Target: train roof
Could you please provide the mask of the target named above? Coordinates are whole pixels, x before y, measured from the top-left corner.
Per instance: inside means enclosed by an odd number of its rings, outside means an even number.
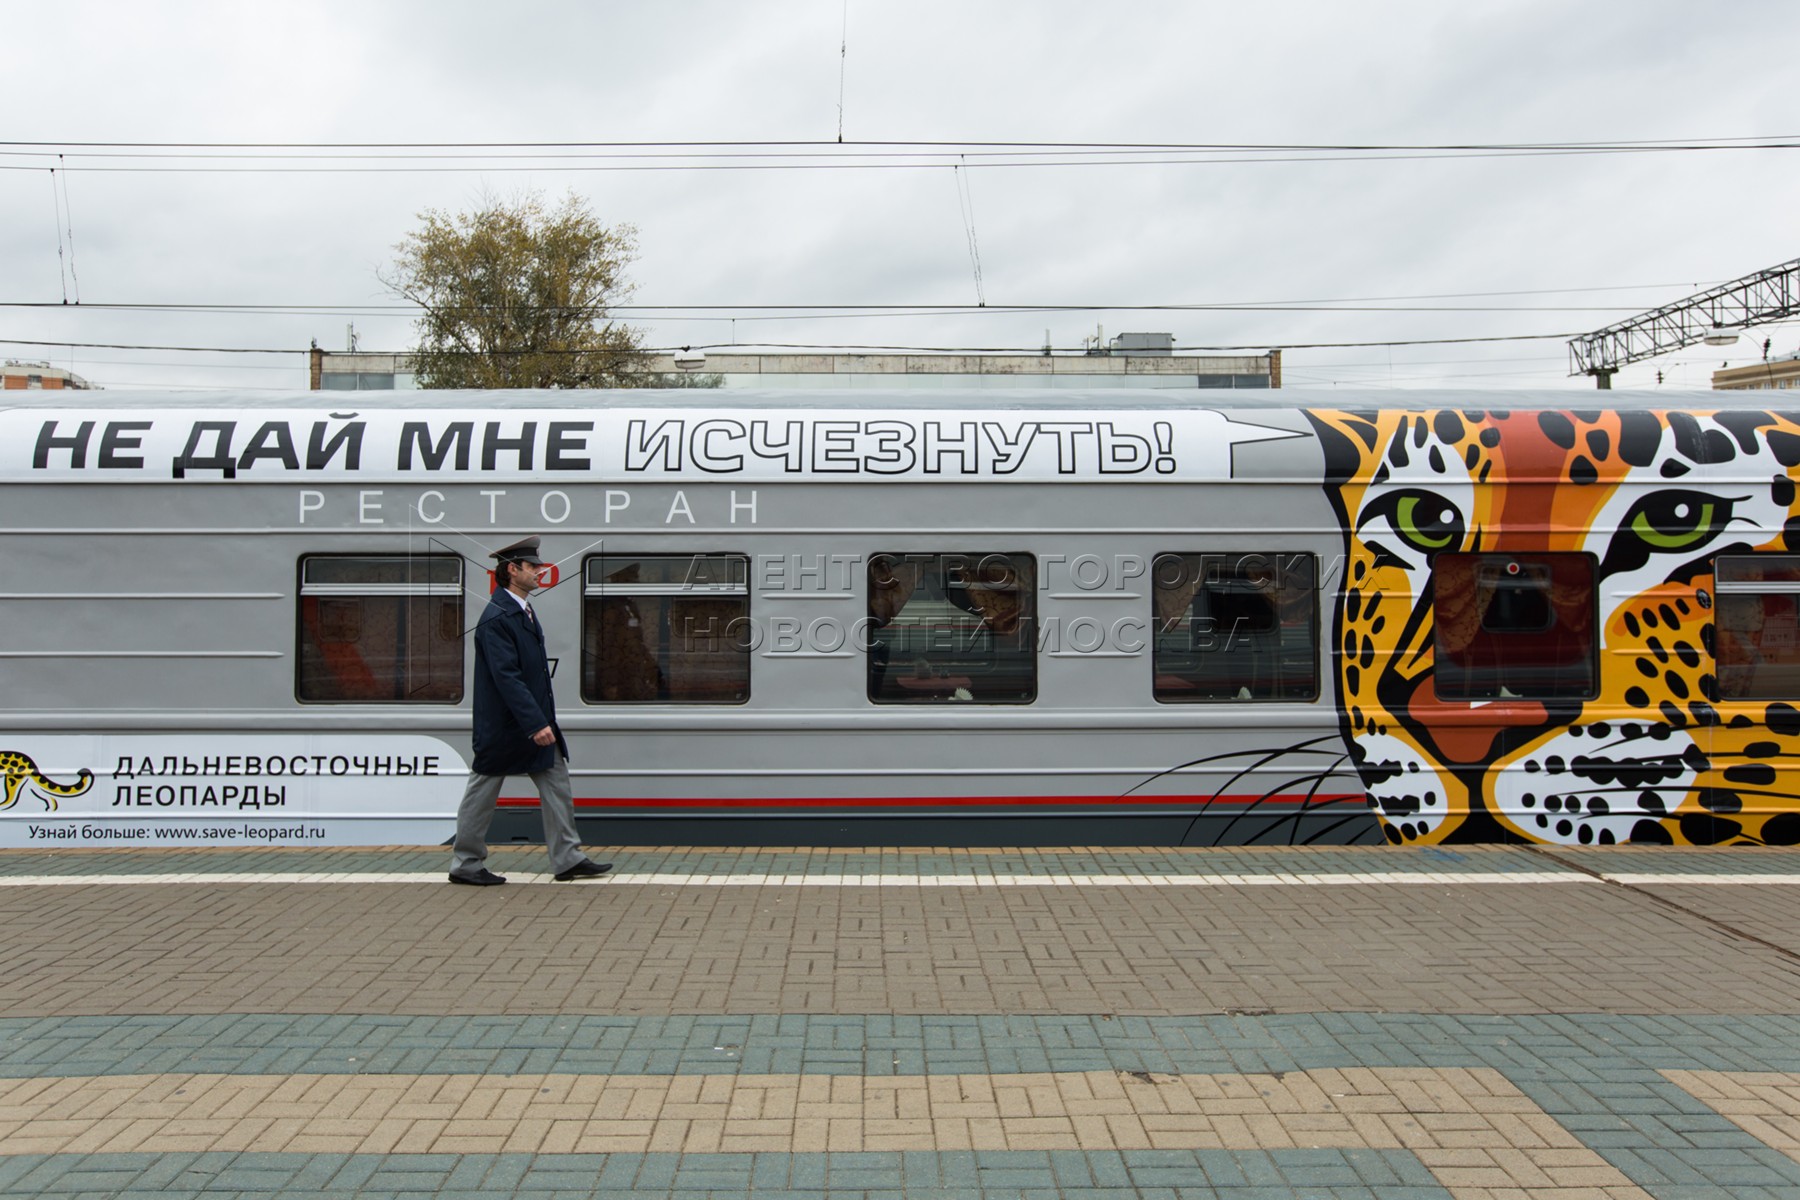
[[[0,411],[45,409],[254,410],[258,409],[355,411],[559,409],[586,410],[597,408],[743,410],[763,409],[985,411],[1080,409],[1218,409],[1280,411],[1315,409],[1366,409],[1487,411],[1712,410],[1787,407],[1767,391],[1684,389],[1620,390],[1577,389],[1489,390],[1346,388],[1224,389],[1026,388],[807,388],[563,390],[552,389],[262,392],[149,390],[10,391],[0,395]]]

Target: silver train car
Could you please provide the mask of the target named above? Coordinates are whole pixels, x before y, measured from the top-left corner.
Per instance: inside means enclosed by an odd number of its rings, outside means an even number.
[[[1800,418],[1718,393],[1583,396],[1606,407],[1570,408],[1570,393],[843,392],[300,393],[256,401],[181,394],[7,395],[0,411],[0,653],[9,683],[0,700],[0,846],[434,843],[449,838],[469,754],[470,628],[493,588],[488,552],[532,532],[557,570],[535,607],[549,635],[584,839],[595,844],[1178,844],[1525,841],[1572,844],[1800,844],[1800,620]],[[528,780],[505,797],[497,840],[537,835]]]

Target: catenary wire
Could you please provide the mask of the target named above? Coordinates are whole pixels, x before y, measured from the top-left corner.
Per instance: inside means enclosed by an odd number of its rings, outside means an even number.
[[[489,160],[464,166],[73,166],[64,169],[89,173],[232,174],[448,174],[476,172],[486,174],[543,173],[732,172],[782,171],[943,170],[955,167],[948,157],[936,161],[896,162],[617,163],[604,165],[495,165]],[[1028,161],[995,161],[982,164],[988,169],[1029,169],[1074,167],[1187,166],[1537,158],[1651,153],[1657,150],[1724,151],[1800,149],[1800,141],[1746,146],[1678,147],[1631,149],[1457,152],[1422,154],[1372,154],[1209,158],[1161,157],[1086,159],[1052,158]],[[42,171],[50,168],[32,164],[0,164],[0,171]]]
[[[1610,147],[1615,146],[1675,146],[1753,143],[1800,138],[1800,133],[1671,138],[1501,142],[1393,143],[1102,142],[1098,141],[860,139],[840,144],[851,147],[1022,148],[1129,150],[1393,150]],[[830,147],[840,143],[816,139],[612,140],[568,141],[330,142],[104,141],[1,140],[0,146],[153,149],[309,149],[313,150],[364,149],[591,149],[779,147]]]
[[[1274,347],[1285,350],[1306,349],[1497,343],[1546,340],[1566,340],[1579,334],[1561,332],[1557,333],[1438,338],[1319,342],[1270,341],[1233,345],[1183,345],[1183,351],[1263,353]],[[760,343],[691,343],[641,348],[642,352],[658,353],[692,349],[727,351],[760,349],[857,352],[862,351],[904,353],[1042,353],[1042,346],[980,346],[854,345],[842,343]],[[84,342],[0,337],[0,345],[40,346],[64,349],[107,349],[230,354],[309,354],[312,347],[228,347]],[[593,354],[593,350],[492,350],[476,354],[560,355]],[[1066,347],[1067,353],[1078,353],[1078,347]]]

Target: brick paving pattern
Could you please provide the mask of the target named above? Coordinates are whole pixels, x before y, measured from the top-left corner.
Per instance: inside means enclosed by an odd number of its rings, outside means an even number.
[[[1800,888],[1800,852],[1307,849],[990,851],[612,850],[620,878],[571,886],[542,882],[542,851],[507,846],[494,864],[521,881],[498,890],[448,887],[441,850],[1,851],[0,1020],[0,1196],[590,1196],[909,1200],[914,1197],[1523,1198],[1800,1197]]]

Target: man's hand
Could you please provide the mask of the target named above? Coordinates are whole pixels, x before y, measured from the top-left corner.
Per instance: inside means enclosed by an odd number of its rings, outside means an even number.
[[[531,736],[531,741],[540,746],[548,746],[554,744],[556,739],[552,726],[546,726]]]

